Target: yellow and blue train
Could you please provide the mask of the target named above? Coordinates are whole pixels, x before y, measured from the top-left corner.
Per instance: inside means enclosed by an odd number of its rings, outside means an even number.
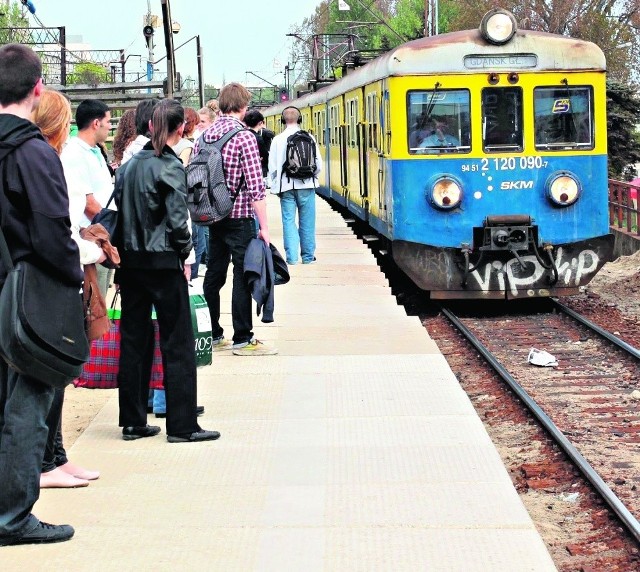
[[[609,231],[607,205],[607,154],[605,57],[594,43],[557,35],[518,29],[514,16],[496,8],[485,15],[479,29],[422,38],[397,47],[317,92],[269,108],[263,112],[271,129],[279,132],[282,109],[293,104],[302,112],[302,127],[315,135],[325,164],[318,193],[341,204],[385,238],[396,265],[433,298],[521,298],[575,294],[612,256],[613,238]]]

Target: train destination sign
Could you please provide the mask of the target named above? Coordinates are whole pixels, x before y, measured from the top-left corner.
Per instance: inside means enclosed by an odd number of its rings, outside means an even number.
[[[520,69],[535,68],[537,65],[537,56],[533,54],[512,54],[498,55],[479,54],[475,55],[468,55],[464,57],[464,66],[468,69],[502,68],[513,69]]]

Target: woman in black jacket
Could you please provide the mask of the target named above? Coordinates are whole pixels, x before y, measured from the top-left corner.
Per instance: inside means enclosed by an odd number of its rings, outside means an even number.
[[[195,342],[191,323],[188,289],[190,270],[184,263],[192,247],[186,201],[186,177],[183,165],[171,148],[182,138],[184,123],[184,110],[176,100],[163,100],[154,110],[151,122],[152,137],[142,150],[126,163],[118,174],[118,185],[121,190],[117,201],[119,214],[115,240],[121,255],[121,265],[115,277],[121,291],[121,352],[118,378],[120,415],[119,424],[123,429],[123,439],[128,440],[154,436],[160,432],[160,428],[146,424],[148,390],[153,351],[154,336],[151,312],[155,308],[159,328],[167,406],[167,441],[172,442],[197,442],[216,439],[220,436],[219,432],[202,430],[197,423]]]

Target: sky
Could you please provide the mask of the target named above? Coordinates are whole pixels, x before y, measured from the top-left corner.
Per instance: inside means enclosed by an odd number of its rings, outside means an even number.
[[[284,85],[284,67],[289,62],[292,39],[286,36],[296,24],[313,15],[320,0],[295,0],[287,4],[261,0],[170,0],[171,18],[180,24],[180,32],[174,35],[174,48],[188,42],[176,51],[176,68],[183,76],[197,77],[196,41],[194,36],[199,35],[203,56],[204,83],[219,86],[224,82],[237,81],[247,86]],[[68,0],[31,0],[36,9],[36,15],[44,27],[66,26],[66,36],[82,36],[82,40],[96,50],[124,50],[128,57],[126,71],[144,71],[149,53],[142,31],[149,4],[153,15],[163,16],[161,0],[110,0],[105,2]],[[154,33],[154,61],[165,55],[164,36],[161,28]],[[154,66],[166,75],[166,59]],[[40,26],[35,17],[29,15],[30,26]],[[262,81],[246,71],[250,71],[267,81]]]

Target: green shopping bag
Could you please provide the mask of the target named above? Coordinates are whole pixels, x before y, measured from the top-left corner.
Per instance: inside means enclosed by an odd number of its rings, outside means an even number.
[[[203,294],[190,294],[190,309],[195,341],[196,364],[198,367],[212,365],[212,334],[211,321],[208,307]]]

